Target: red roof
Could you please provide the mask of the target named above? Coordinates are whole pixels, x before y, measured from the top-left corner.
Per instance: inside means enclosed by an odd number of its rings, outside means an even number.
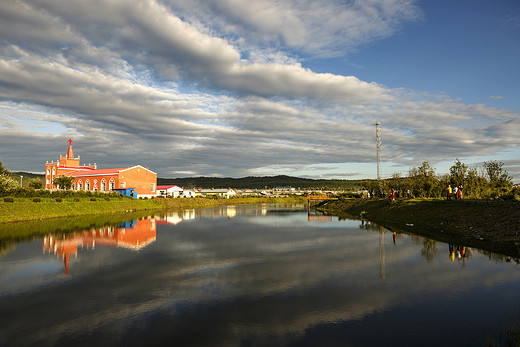
[[[157,189],[163,190],[164,189],[168,189],[173,187],[177,187],[181,189],[182,189],[182,188],[176,185],[159,185],[158,184]]]
[[[108,169],[90,170],[86,171],[80,170],[71,172],[66,175],[77,177],[84,176],[109,175],[117,174],[123,170],[128,169],[128,167],[123,167],[125,168],[112,168]]]

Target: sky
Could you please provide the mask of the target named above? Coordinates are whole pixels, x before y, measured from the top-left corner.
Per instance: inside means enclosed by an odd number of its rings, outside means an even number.
[[[409,169],[428,161],[438,175],[447,173],[457,159],[480,170],[484,161],[499,160],[517,184],[520,180],[520,1],[514,0],[421,0],[312,1],[308,0],[143,0],[4,0],[0,2],[0,162],[11,171],[44,172],[44,164],[66,154],[69,137],[83,164],[95,163],[101,168],[143,165],[165,178],[197,176],[233,177],[279,175],[333,179],[360,179],[377,177],[375,121],[381,122],[381,177],[407,176]]]

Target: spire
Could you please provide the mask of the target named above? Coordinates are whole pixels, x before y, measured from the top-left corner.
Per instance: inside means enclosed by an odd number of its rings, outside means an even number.
[[[70,139],[68,140],[69,144],[67,152],[67,154],[66,158],[69,159],[74,159],[74,156],[72,147],[71,143],[72,145],[72,140]]]
[[[71,254],[70,253],[66,253],[65,255],[64,253],[64,263],[65,267],[64,274],[67,275],[68,275],[68,268],[70,261]]]

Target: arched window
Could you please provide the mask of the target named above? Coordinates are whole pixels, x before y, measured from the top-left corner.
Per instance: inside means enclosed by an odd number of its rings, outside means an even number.
[[[83,189],[83,185],[82,180],[79,180],[77,183],[77,190],[81,190]]]
[[[109,189],[111,190],[115,189],[115,182],[113,178],[111,178],[109,184]]]
[[[101,191],[106,191],[106,180],[103,178],[101,182]]]
[[[90,181],[87,179],[85,183],[85,189],[86,191],[90,191]]]

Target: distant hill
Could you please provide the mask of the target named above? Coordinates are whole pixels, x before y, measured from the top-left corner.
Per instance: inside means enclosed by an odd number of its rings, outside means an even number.
[[[39,179],[43,182],[44,182],[45,176],[44,174],[38,174],[26,172],[11,172],[11,178],[17,181],[18,182],[22,181],[24,187],[26,187],[26,185],[31,179],[35,178]],[[22,175],[24,179],[20,180],[20,178]]]
[[[260,177],[252,176],[241,178],[196,177],[174,178],[158,178],[157,185],[177,185],[184,188],[227,188],[229,187],[238,189],[253,188],[263,189],[266,187],[270,189],[277,187],[310,188],[315,188],[338,189],[347,190],[361,188],[363,180],[335,180],[313,179],[301,178],[283,175],[276,176],[266,176]],[[24,172],[12,172],[11,177],[19,182],[22,175],[24,186],[33,178],[37,178],[43,181],[45,177],[44,174],[39,174]]]
[[[241,178],[194,177],[178,178],[158,178],[158,185],[177,185],[184,188],[228,188],[228,187],[240,189],[251,188],[263,188],[267,187],[268,189],[278,187],[309,188],[347,189],[355,189],[362,186],[362,180],[330,180],[301,178],[283,175],[273,176],[258,177],[252,176]]]

